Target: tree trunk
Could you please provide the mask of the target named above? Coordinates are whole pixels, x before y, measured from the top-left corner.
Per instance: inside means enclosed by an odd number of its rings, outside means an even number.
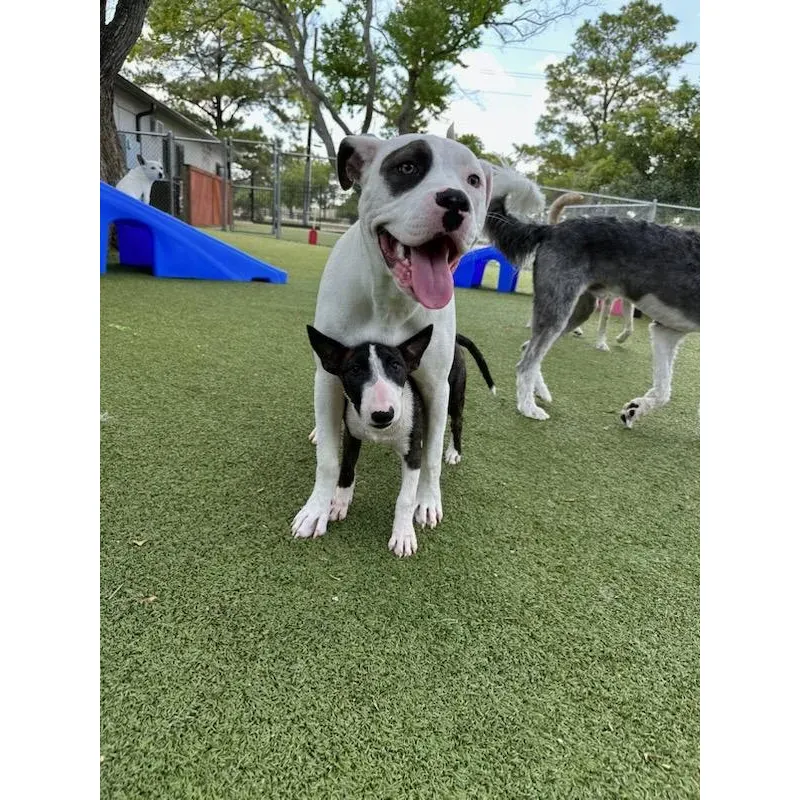
[[[117,133],[116,125],[113,113],[113,81],[106,87],[101,80],[100,93],[100,180],[113,185],[119,181],[126,171],[124,157]]]
[[[106,0],[101,0],[100,5],[100,151],[101,155],[100,170],[100,179],[113,185],[121,178],[126,169],[113,115],[114,82],[131,49],[140,35],[150,0],[118,0],[113,19],[105,24]]]

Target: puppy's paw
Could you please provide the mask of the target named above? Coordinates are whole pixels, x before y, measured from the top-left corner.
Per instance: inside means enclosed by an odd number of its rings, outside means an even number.
[[[341,487],[337,486],[331,504],[330,513],[329,517],[330,521],[340,521],[346,518],[348,510],[353,498],[354,488],[354,483],[347,487]]]
[[[517,405],[519,413],[526,417],[538,420],[545,420],[549,419],[549,414],[541,408],[537,406],[533,398],[529,398]]]
[[[308,436],[308,440],[313,444],[311,445],[316,445],[317,443],[317,434],[316,427],[315,427]]]
[[[616,338],[616,342],[621,344],[625,342],[630,336],[632,332],[631,330],[623,330]]]
[[[582,337],[584,334],[581,327],[578,327],[573,330],[573,335],[577,337]]]
[[[455,465],[461,462],[462,456],[455,448],[452,443],[448,447],[445,453],[444,458],[445,463],[449,465]]]
[[[599,341],[595,346],[597,350],[604,352],[610,352],[610,348],[606,341]]]
[[[292,535],[297,538],[317,538],[325,534],[327,530],[327,524],[330,516],[331,496],[323,497],[312,494],[308,501],[295,517],[292,523]]]
[[[391,537],[388,543],[388,547],[397,557],[407,557],[415,554],[418,548],[416,534],[411,520],[407,520],[406,522],[394,525]]]

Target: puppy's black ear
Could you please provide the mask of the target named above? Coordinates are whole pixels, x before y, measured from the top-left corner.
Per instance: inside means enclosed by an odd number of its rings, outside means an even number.
[[[361,136],[346,136],[340,144],[337,156],[337,171],[340,184],[343,189],[350,189],[354,182],[361,183],[362,174],[372,161],[374,157],[381,140],[376,137],[368,135]]]
[[[399,350],[410,373],[415,370],[420,366],[421,359],[429,344],[432,336],[433,328],[432,323],[413,336],[399,345],[397,349]]]
[[[349,349],[337,341],[326,336],[311,326],[307,325],[307,331],[310,343],[313,349],[320,359],[324,369],[335,376],[340,376],[343,362],[349,351]]]
[[[142,157],[141,153],[137,153],[137,160],[140,165],[144,165],[146,160]]]

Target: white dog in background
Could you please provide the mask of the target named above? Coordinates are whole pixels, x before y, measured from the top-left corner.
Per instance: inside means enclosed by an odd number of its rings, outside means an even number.
[[[117,184],[116,188],[126,194],[149,205],[152,185],[155,181],[163,178],[164,170],[161,162],[142,159],[141,154],[137,154],[138,165],[130,170]]]

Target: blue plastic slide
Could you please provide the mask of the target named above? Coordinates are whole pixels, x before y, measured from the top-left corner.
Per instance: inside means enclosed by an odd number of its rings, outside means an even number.
[[[493,247],[489,246],[470,251],[462,256],[454,273],[454,286],[464,288],[480,288],[486,266],[489,261],[497,261],[500,267],[497,292],[514,292],[516,288],[519,272],[505,257],[500,251]]]
[[[275,267],[260,261],[225,243],[163,212],[125,194],[105,183],[100,183],[100,251],[101,274],[106,271],[109,225],[113,223],[116,227],[121,263],[125,265],[149,267],[155,277],[218,280],[251,281],[264,281],[282,284],[287,282],[287,273]]]

